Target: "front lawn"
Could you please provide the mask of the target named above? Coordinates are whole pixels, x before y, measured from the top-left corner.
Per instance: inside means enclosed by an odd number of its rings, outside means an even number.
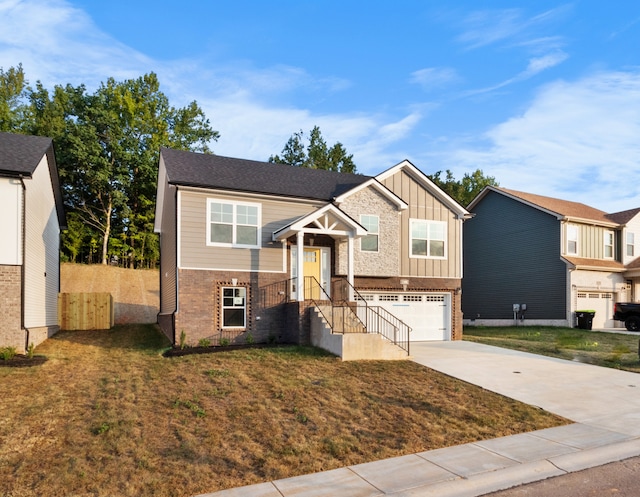
[[[591,331],[573,328],[541,327],[537,326],[515,327],[473,327],[464,328],[464,339],[471,341],[538,354],[635,372],[640,372],[640,363],[638,354],[640,334],[634,335]]]
[[[0,420],[0,478],[3,496],[71,495],[76,496],[187,496],[308,473],[558,425],[564,421],[548,413],[486,391],[410,362],[344,362],[315,348],[287,346],[165,358],[160,355],[167,344],[154,325],[119,326],[109,331],[61,332],[35,350],[49,359],[43,365],[25,368],[0,367],[0,396],[3,405]]]

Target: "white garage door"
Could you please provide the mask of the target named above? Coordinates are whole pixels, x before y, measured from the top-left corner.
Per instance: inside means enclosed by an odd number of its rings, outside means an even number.
[[[581,292],[577,294],[577,305],[576,310],[591,310],[595,311],[595,315],[593,319],[592,329],[605,328],[611,328],[615,327],[615,321],[612,320],[613,313],[614,297],[614,293],[596,292]]]
[[[412,328],[412,332],[410,336],[410,341],[433,341],[450,340],[451,335],[450,330],[451,317],[450,304],[450,294],[406,293],[368,293],[360,292],[369,305],[382,307]]]

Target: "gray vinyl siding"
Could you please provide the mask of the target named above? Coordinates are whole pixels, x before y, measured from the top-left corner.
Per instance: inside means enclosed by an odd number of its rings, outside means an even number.
[[[180,195],[179,220],[180,268],[240,271],[286,272],[281,243],[272,241],[272,233],[315,209],[313,205],[284,200],[259,199],[248,197],[182,190]],[[206,242],[207,198],[236,202],[261,203],[261,247],[257,249],[208,246]]]
[[[513,319],[512,303],[527,304],[526,319],[566,319],[566,266],[560,258],[561,237],[559,221],[553,216],[493,192],[489,192],[474,208],[475,217],[464,223],[464,270],[462,308],[465,319]]]
[[[461,270],[462,244],[462,220],[456,219],[456,214],[404,171],[399,172],[383,180],[382,183],[409,205],[408,209],[403,210],[400,217],[400,276],[446,278],[462,278]],[[436,259],[414,258],[410,257],[410,242],[409,219],[417,219],[443,221],[447,223],[447,255],[445,259]]]
[[[24,328],[33,328],[58,325],[57,301],[59,290],[59,241],[60,229],[47,158],[45,154],[30,179],[25,179],[25,213],[24,304]]]
[[[176,231],[176,187],[170,185],[164,182],[164,199],[161,225],[160,240],[160,281],[161,285],[160,300],[160,314],[172,314],[177,308],[177,286],[176,282],[177,254]]]

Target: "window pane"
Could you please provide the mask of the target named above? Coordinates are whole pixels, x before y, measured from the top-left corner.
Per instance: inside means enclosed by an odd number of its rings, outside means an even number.
[[[233,223],[233,205],[229,204],[215,203],[211,203],[211,221],[219,223]]]
[[[421,255],[426,256],[427,254],[427,241],[425,240],[418,240],[414,239],[413,241],[412,239],[412,255]]]
[[[258,210],[256,206],[237,205],[237,223],[242,225],[246,225],[257,226],[258,222]]]
[[[412,225],[412,238],[416,238],[427,239],[427,226],[426,222],[413,222]]]
[[[435,257],[444,257],[445,253],[444,252],[444,241],[435,240],[431,240],[433,241],[430,241],[430,256]]]
[[[244,316],[244,307],[239,309],[223,309],[223,326],[228,327],[245,327]]]
[[[437,223],[433,223],[429,225],[430,229],[430,238],[434,240],[444,240],[445,238],[445,225],[443,224]]]
[[[211,223],[211,242],[218,243],[232,243],[232,226],[224,224],[219,224]]]
[[[576,254],[577,252],[577,242],[575,241],[571,241],[571,239],[568,243],[567,252],[570,254]]]
[[[378,233],[378,217],[369,215],[361,215],[361,224],[368,232],[373,233]]]
[[[378,235],[367,235],[361,239],[361,251],[378,251]]]
[[[236,233],[237,238],[236,243],[242,245],[254,245],[254,246],[258,244],[257,237],[257,228],[252,226],[238,226]]]

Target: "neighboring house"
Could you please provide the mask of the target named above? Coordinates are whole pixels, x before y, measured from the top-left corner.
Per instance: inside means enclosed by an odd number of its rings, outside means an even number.
[[[466,323],[480,325],[513,325],[516,318],[518,324],[568,326],[576,325],[576,310],[596,310],[593,328],[609,328],[622,325],[612,320],[614,302],[639,298],[640,269],[637,244],[640,240],[640,209],[609,214],[583,204],[490,186],[485,188],[467,207],[475,216],[464,227],[464,260],[465,272],[462,307]],[[526,310],[514,310],[514,304],[526,304]]]
[[[195,344],[204,339],[213,343],[275,340],[296,343],[310,343],[309,307],[320,301],[347,302],[346,310],[364,306],[386,310],[413,328],[411,340],[445,340],[461,338],[460,292],[462,273],[462,223],[469,213],[437,187],[407,160],[375,177],[318,170],[167,149],[161,149],[155,227],[161,238],[161,285],[159,325],[174,343]],[[336,316],[336,310],[328,309],[325,316]],[[371,320],[362,331],[372,331]],[[378,316],[378,322],[392,319]]]
[[[66,228],[66,224],[52,140],[45,137],[0,133],[0,231],[4,234],[0,243],[0,307],[3,317],[0,329],[0,347],[13,347],[21,354],[29,344],[37,345],[58,331],[57,301],[59,289],[59,264],[60,230]]]

